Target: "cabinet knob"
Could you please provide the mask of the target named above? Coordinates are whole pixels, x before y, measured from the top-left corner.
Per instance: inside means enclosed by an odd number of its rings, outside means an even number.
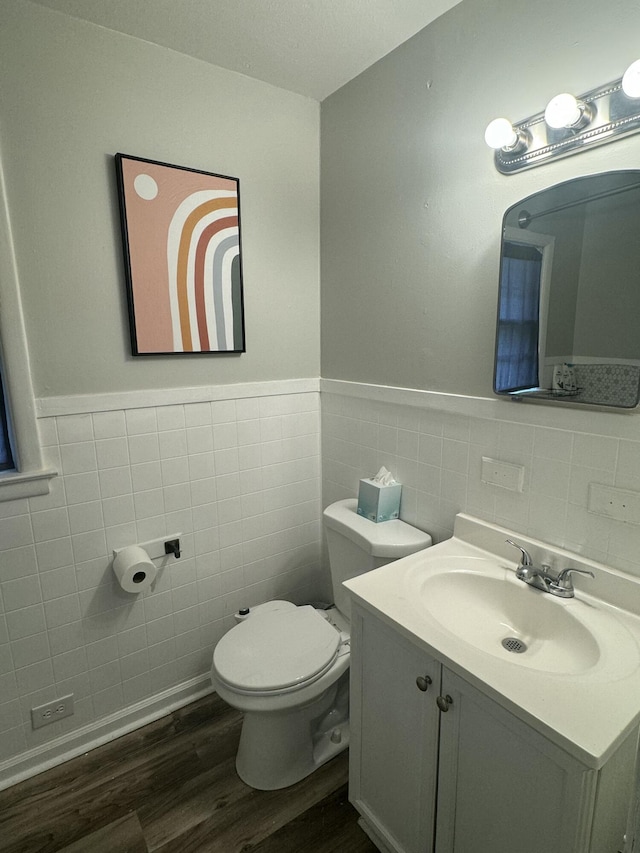
[[[438,696],[436,700],[436,704],[441,712],[446,712],[450,709],[448,708],[453,704],[453,700],[451,696],[447,694],[446,696]]]
[[[416,684],[419,690],[423,692],[427,691],[429,686],[432,682],[432,679],[427,675],[425,676],[420,676],[416,678]]]

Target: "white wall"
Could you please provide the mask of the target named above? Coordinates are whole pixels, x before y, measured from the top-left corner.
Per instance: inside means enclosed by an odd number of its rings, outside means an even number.
[[[318,149],[319,106],[316,102],[162,48],[73,19],[22,0],[2,2],[0,34],[0,125],[4,163],[36,396],[217,384],[319,375]],[[131,358],[113,156],[116,151],[240,178],[247,353],[242,355]]]
[[[0,134],[29,348],[46,462],[60,471],[47,497],[0,503],[0,786],[67,753],[208,690],[213,647],[239,607],[282,596],[298,602],[320,599],[324,591],[320,569],[319,352],[319,109],[318,103],[138,40],[74,20],[22,0],[6,0],[0,14]],[[228,356],[132,358],[130,353],[113,155],[120,152],[240,177],[247,354]],[[162,536],[182,531],[183,556],[164,568],[151,592],[131,597],[115,587],[110,566],[113,548]],[[70,692],[75,696],[75,715],[38,731],[31,730],[30,708]]]

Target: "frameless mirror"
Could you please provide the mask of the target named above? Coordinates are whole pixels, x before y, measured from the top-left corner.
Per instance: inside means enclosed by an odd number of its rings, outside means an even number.
[[[495,393],[522,399],[529,398],[625,408],[637,407],[640,393],[640,170],[611,172],[576,178],[529,196],[507,210],[503,219],[494,382]]]

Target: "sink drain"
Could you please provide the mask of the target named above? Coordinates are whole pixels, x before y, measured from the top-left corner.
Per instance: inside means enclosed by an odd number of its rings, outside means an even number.
[[[527,651],[527,645],[522,641],[514,637],[508,637],[502,640],[502,645],[507,651],[518,654],[523,653]]]

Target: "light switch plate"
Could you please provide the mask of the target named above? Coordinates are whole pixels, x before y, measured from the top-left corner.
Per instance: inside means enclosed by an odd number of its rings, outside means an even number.
[[[483,483],[496,486],[513,491],[522,492],[524,480],[524,466],[517,465],[486,457],[482,457],[482,464],[481,479]]]
[[[640,492],[630,491],[595,483],[589,483],[588,509],[589,512],[601,515],[629,523],[640,524]]]

